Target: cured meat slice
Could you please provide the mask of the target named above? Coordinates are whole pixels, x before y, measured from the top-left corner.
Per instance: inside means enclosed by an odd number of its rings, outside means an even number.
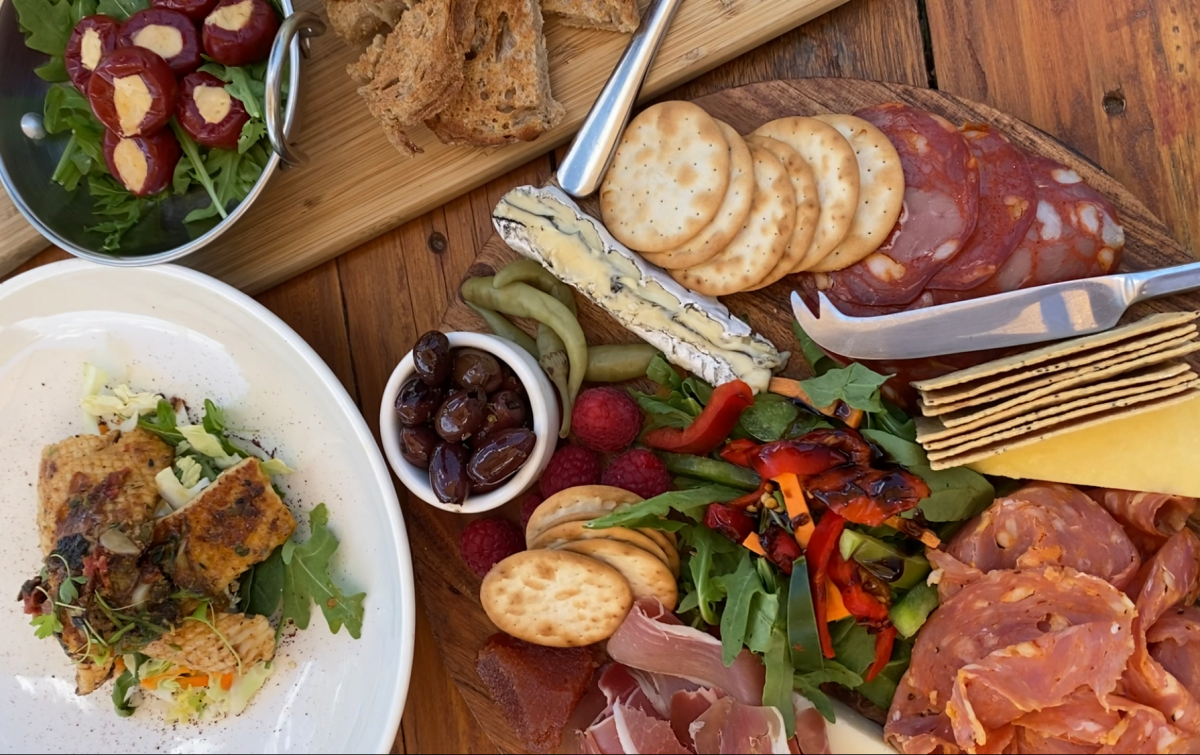
[[[689,728],[697,752],[717,755],[747,753],[790,753],[782,716],[778,710],[772,707],[759,707],[744,705],[729,696],[719,700],[694,721]]]
[[[1101,506],[1077,489],[1068,485],[1039,482],[1027,485],[996,502],[961,529],[947,547],[947,554],[966,565],[986,573],[999,569],[1033,568],[1043,566],[1066,566],[1103,579],[1123,591],[1137,576],[1141,561],[1137,550],[1117,521]]]
[[[1118,490],[1098,489],[1089,491],[1089,495],[1123,524],[1147,535],[1168,537],[1182,530],[1186,525],[1188,519],[1196,510],[1198,501],[1194,498],[1164,494]]]
[[[1137,589],[1130,592],[1136,597],[1137,616],[1133,625],[1135,649],[1122,680],[1123,694],[1130,699],[1161,711],[1168,721],[1189,734],[1200,735],[1200,703],[1184,685],[1167,671],[1149,652],[1147,631],[1173,608],[1181,604],[1194,602],[1200,589],[1200,541],[1189,529],[1172,536],[1140,573]]]
[[[1037,191],[1025,154],[1011,144],[1001,132],[986,125],[966,124],[961,131],[978,164],[979,178],[979,216],[975,229],[960,251],[929,280],[928,288],[960,290],[972,288],[992,277],[1014,252],[1033,221],[1037,203]]]
[[[1028,161],[1037,189],[1037,206],[1034,219],[1021,242],[996,275],[975,288],[956,292],[934,291],[937,303],[969,299],[1036,286],[1109,274],[1119,267],[1124,244],[1124,232],[1114,207],[1104,196],[1083,181],[1079,174],[1054,160],[1030,154]]]
[[[1200,699],[1200,608],[1191,605],[1175,607],[1156,622],[1147,633],[1147,642],[1150,655],[1156,661],[1191,693],[1194,698]]]
[[[979,212],[979,173],[975,158],[960,132],[944,118],[920,109],[897,103],[888,103],[860,110],[855,115],[874,124],[891,140],[899,154],[905,180],[904,206],[896,226],[880,248],[859,262],[843,270],[830,274],[831,290],[839,300],[867,306],[901,305],[916,299],[928,281],[960,252],[965,242],[975,229]]]
[[[885,739],[903,752],[932,752],[938,749],[1000,751],[1016,733],[1012,724],[1025,714],[1066,703],[1082,685],[1101,699],[1113,692],[1134,649],[1132,630],[1135,609],[1129,598],[1105,581],[1067,568],[1049,567],[1016,571],[994,571],[969,584],[932,614],[914,644],[911,665],[899,683],[885,726]]]
[[[651,716],[636,708],[624,705],[615,705],[613,711],[613,718],[619,740],[623,748],[620,752],[629,753],[640,753],[645,755],[674,754],[684,754],[692,752],[678,740],[669,722]]]

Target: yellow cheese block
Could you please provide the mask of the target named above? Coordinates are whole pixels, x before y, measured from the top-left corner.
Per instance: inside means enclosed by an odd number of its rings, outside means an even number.
[[[973,470],[990,475],[1149,492],[1194,496],[1200,496],[1200,400],[1200,396],[1183,403],[1064,434],[984,459],[969,465]]]

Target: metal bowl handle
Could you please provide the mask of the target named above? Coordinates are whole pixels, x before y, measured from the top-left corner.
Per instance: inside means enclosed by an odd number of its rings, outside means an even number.
[[[265,83],[265,118],[267,135],[273,149],[281,159],[283,168],[299,166],[308,158],[298,148],[287,143],[291,124],[285,122],[283,89],[284,81],[284,63],[289,49],[297,33],[304,39],[319,36],[327,30],[325,24],[314,12],[298,11],[284,19],[273,43],[268,60]],[[297,92],[290,92],[290,96],[297,97]],[[302,50],[307,51],[306,45],[302,45]]]

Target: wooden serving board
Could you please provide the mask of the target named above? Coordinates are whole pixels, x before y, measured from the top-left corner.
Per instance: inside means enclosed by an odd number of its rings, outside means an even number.
[[[330,32],[314,40],[302,74],[297,142],[310,159],[304,166],[276,175],[248,213],[227,233],[184,262],[248,292],[255,294],[336,256],[442,204],[566,142],[580,124],[626,46],[631,35],[567,27],[551,17],[546,22],[552,92],[568,111],[563,124],[534,141],[488,150],[443,146],[422,126],[409,132],[425,152],[408,160],[395,151],[365,107],[345,69],[360,53]],[[642,91],[642,99],[654,97],[840,5],[847,0],[686,0],[680,7]],[[48,245],[0,191],[0,274]],[[320,0],[296,0],[296,8],[325,14]]]
[[[695,101],[744,133],[773,118],[791,115],[850,111],[879,102],[902,101],[939,113],[955,123],[982,122],[1001,128],[1012,140],[1028,150],[1054,158],[1071,167],[1113,201],[1127,232],[1123,269],[1132,270],[1162,267],[1192,261],[1159,220],[1113,178],[1049,135],[989,107],[932,90],[862,80],[817,78],[804,80],[764,82],[715,93]],[[522,752],[522,747],[475,673],[476,651],[495,630],[478,602],[479,581],[458,556],[460,530],[475,517],[448,514],[409,497],[405,510],[420,591],[440,649],[457,686],[490,737],[503,752]],[[783,350],[796,351],[790,327],[790,281],[786,279],[761,291],[722,298],[734,314],[744,318]],[[637,338],[607,314],[578,296],[580,321],[591,344],[637,342]],[[480,250],[467,276],[488,275],[519,256],[494,235]],[[446,311],[441,329],[486,331],[483,322],[458,299]],[[1200,309],[1200,295],[1193,294],[1139,306],[1129,316],[1136,319],[1154,310]],[[519,521],[519,502],[514,502],[492,513]],[[794,356],[784,374],[804,377],[800,360]]]

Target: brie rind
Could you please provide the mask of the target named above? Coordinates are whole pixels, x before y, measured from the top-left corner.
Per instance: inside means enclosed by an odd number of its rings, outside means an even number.
[[[615,240],[599,221],[584,213],[566,194],[556,188],[524,186],[513,189],[502,198],[492,214],[495,228],[510,247],[544,265],[550,272],[611,314],[627,328],[661,350],[670,361],[715,385],[740,378],[757,392],[766,391],[773,371],[780,369],[786,360],[768,340],[751,330],[748,324],[732,316],[726,307],[712,298],[692,292]]]

